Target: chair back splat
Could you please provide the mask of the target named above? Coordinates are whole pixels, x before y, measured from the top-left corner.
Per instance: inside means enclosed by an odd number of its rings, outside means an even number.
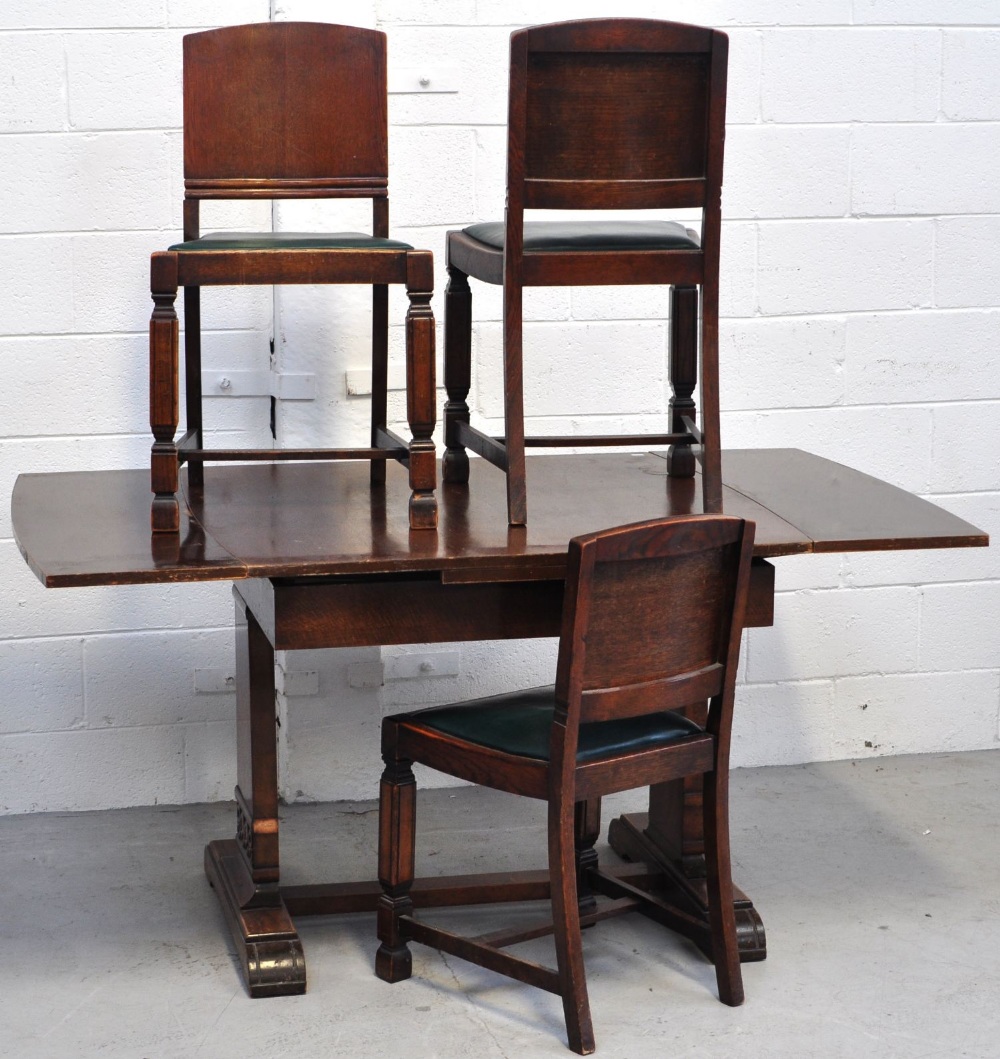
[[[387,197],[388,171],[385,35],[356,27],[294,22],[239,26],[187,35],[184,39],[184,168],[187,198]]]
[[[728,833],[728,765],[736,672],[749,583],[755,525],[734,517],[694,515],[640,523],[578,537],[571,541],[555,685],[388,717],[383,723],[383,772],[380,809],[379,875],[384,891],[379,903],[377,974],[391,983],[409,977],[412,969],[408,943],[417,940],[561,996],[570,1047],[583,1055],[594,1048],[580,932],[581,925],[635,909],[682,932],[713,958],[720,999],[731,1006],[743,1002],[743,989],[736,935]],[[552,923],[466,938],[414,918],[415,761],[492,788],[545,800],[548,805],[549,894],[552,904]],[[608,793],[696,777],[702,781],[708,921],[672,912],[655,890],[635,886],[623,874],[599,868],[594,846],[600,832],[600,799]],[[537,899],[538,881],[525,872],[506,876],[458,877],[437,904]],[[550,933],[555,937],[556,970],[508,954],[509,946]]]
[[[643,533],[631,528],[574,539],[570,547],[568,587],[556,682],[557,701],[565,703],[579,723],[612,720],[655,710],[679,709],[721,694],[731,647],[738,649],[739,626],[734,627],[734,608],[739,566],[742,522],[736,518],[692,519],[680,525],[660,520]]]
[[[513,35],[511,51],[511,81],[524,84],[524,91],[510,96],[511,140],[522,140],[523,151],[508,150],[508,184],[514,208],[583,209],[643,209],[705,206],[709,164],[709,109],[713,32],[700,28],[622,19],[538,27]]]
[[[184,37],[184,241],[152,256],[151,289],[156,306],[150,328],[150,418],[154,441],[152,456],[152,531],[176,533],[179,523],[178,503],[179,465],[187,463],[189,487],[203,487],[205,461],[368,459],[372,486],[384,484],[387,459],[407,465],[411,489],[409,519],[411,529],[436,527],[434,428],[435,421],[434,322],[430,307],[433,284],[432,254],[389,238],[386,55],[386,35],[373,30],[328,24],[287,22],[237,26],[191,34]],[[221,285],[361,283],[372,287],[372,395],[370,439],[367,447],[232,449],[205,446],[202,404],[201,286]],[[372,233],[217,232],[201,235],[200,206],[204,199],[371,198]],[[406,335],[409,442],[387,426],[388,285],[404,283],[409,300]],[[174,304],[178,287],[185,289],[185,432],[178,440],[178,329]]]
[[[667,445],[670,475],[690,478],[695,472],[695,451],[702,458],[704,510],[721,511],[721,472],[718,409],[718,281],[728,39],[722,32],[684,24],[636,19],[599,19],[531,27],[511,36],[507,165],[507,208],[504,222],[482,222],[448,234],[449,287],[446,294],[445,413],[445,481],[467,482],[469,448],[507,474],[509,523],[521,525],[527,520],[524,448],[593,445]],[[526,286],[660,284],[671,286],[670,376],[672,389],[667,432],[651,435],[526,437],[524,427],[522,289]],[[504,286],[505,435],[493,438],[470,425],[471,296],[467,276]],[[531,209],[608,211],[685,209],[701,211],[701,233],[669,220],[525,221],[524,212]],[[587,367],[592,373],[615,372],[614,361]],[[701,427],[693,393],[701,377]]]

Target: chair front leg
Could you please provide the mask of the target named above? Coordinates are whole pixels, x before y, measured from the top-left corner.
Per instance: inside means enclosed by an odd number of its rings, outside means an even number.
[[[435,324],[430,302],[433,292],[433,258],[429,251],[409,251],[407,255],[407,273],[406,288],[409,304],[406,320],[407,396],[408,419],[412,438],[409,447],[409,476],[411,491],[409,510],[410,529],[435,529],[437,525],[436,476],[435,448],[432,436],[436,421],[435,404],[436,391],[435,372]]]
[[[470,422],[470,411],[467,400],[471,385],[471,294],[467,275],[449,263],[448,268],[449,279],[445,295],[445,341],[444,380],[448,398],[444,410],[444,421],[446,450],[443,457],[442,476],[445,482],[467,484],[469,477],[469,458],[459,436],[460,424]]]
[[[597,910],[596,898],[590,888],[587,878],[588,871],[598,868],[598,856],[594,846],[600,835],[601,825],[601,800],[599,796],[585,801],[577,802],[575,806],[575,856],[578,903],[579,912],[582,917]]]
[[[179,507],[177,497],[179,477],[178,451],[174,439],[178,424],[178,387],[179,327],[174,306],[178,288],[178,261],[176,253],[160,252],[151,256],[151,293],[154,303],[149,329],[150,363],[150,425],[154,440],[151,452],[151,489],[154,495],[151,507],[151,528],[153,533],[179,532]]]
[[[395,757],[394,733],[386,736],[384,752],[385,766],[380,789],[378,874],[383,893],[379,899],[377,911],[377,934],[381,943],[376,955],[376,975],[382,980],[392,983],[407,979],[411,976],[412,960],[407,942],[400,929],[399,917],[412,914],[413,904],[409,894],[414,876],[415,809],[416,786],[410,760]]]
[[[698,351],[698,288],[693,286],[674,286],[671,290],[671,303],[669,363],[669,376],[672,394],[669,404],[670,433],[685,433],[684,417],[694,420],[697,411],[693,395],[697,383]],[[693,448],[689,442],[670,446],[667,460],[668,474],[672,477],[694,477],[696,464]]]

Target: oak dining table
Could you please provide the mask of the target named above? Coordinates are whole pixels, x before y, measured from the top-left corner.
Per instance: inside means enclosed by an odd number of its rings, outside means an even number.
[[[474,459],[468,484],[444,484],[438,490],[438,530],[410,530],[407,515],[409,488],[405,470],[390,465],[384,484],[372,486],[366,463],[229,464],[206,469],[202,487],[193,490],[183,476],[179,533],[150,533],[149,473],[146,469],[20,475],[11,496],[14,536],[27,563],[46,588],[231,580],[235,599],[237,771],[235,836],[216,839],[205,848],[205,869],[223,907],[252,997],[304,992],[307,964],[294,920],[305,915],[373,911],[381,888],[374,879],[282,886],[280,872],[274,660],[275,651],[558,636],[568,540],[575,535],[629,522],[701,511],[700,479],[669,477],[665,458],[655,453],[529,456],[526,464],[532,507],[528,526],[508,526],[503,475]],[[987,534],[927,500],[841,464],[795,449],[747,449],[722,453],[722,509],[757,525],[748,627],[773,624],[774,560],[805,553],[982,547]],[[648,811],[611,820],[608,841],[626,862],[617,870],[625,882],[657,894],[656,918],[706,949],[709,943],[702,877],[699,789],[688,782],[650,788]],[[548,897],[546,871],[419,879],[411,893],[417,907]],[[766,957],[765,927],[749,896],[736,891],[737,924],[742,960]],[[599,809],[593,806],[589,828],[601,829]]]

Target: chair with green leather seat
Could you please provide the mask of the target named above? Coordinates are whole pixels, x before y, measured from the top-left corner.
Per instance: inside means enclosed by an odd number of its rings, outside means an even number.
[[[382,32],[338,25],[288,22],[234,26],[184,36],[184,240],[151,258],[151,289],[155,305],[150,328],[150,418],[154,441],[152,453],[153,531],[177,531],[179,466],[187,462],[192,487],[203,481],[203,463],[211,460],[370,459],[372,484],[385,482],[385,460],[397,459],[409,468],[411,528],[436,526],[435,455],[431,436],[435,422],[434,327],[429,303],[433,287],[432,255],[388,237],[388,164],[386,38]],[[206,449],[204,442],[201,382],[200,288],[208,284],[370,284],[373,290],[371,435],[368,447],[340,449]],[[199,232],[201,200],[317,199],[321,198],[372,199],[373,233]],[[404,283],[410,302],[407,318],[407,408],[412,439],[405,441],[387,428],[388,286]],[[178,423],[178,326],[174,306],[178,286],[185,290],[186,433],[174,441]]]
[[[571,541],[555,686],[392,716],[383,721],[382,747],[385,764],[381,787],[379,839],[378,977],[393,983],[411,977],[410,941],[418,941],[562,996],[570,1048],[584,1055],[594,1048],[580,932],[581,925],[634,909],[677,926],[713,956],[721,1001],[732,1006],[743,1002],[743,990],[736,936],[728,834],[728,765],[735,682],[754,538],[754,524],[733,517],[696,515],[647,522],[582,536]],[[416,789],[412,765],[415,761],[478,784],[547,801],[551,924],[466,938],[413,917]],[[685,778],[703,776],[709,927],[668,914],[654,896],[599,868],[593,847],[601,795]],[[506,947],[553,932],[557,970],[511,956]],[[512,900],[513,888],[489,876],[492,900]],[[686,709],[699,714],[710,702],[704,729],[684,714]],[[461,883],[481,901],[483,890],[464,876]],[[614,899],[599,906],[596,895]]]
[[[704,510],[721,511],[717,346],[720,219],[728,41],[722,32],[675,23],[634,19],[596,19],[531,27],[511,36],[507,157],[507,203],[505,221],[478,224],[447,234],[448,283],[445,306],[445,482],[468,481],[468,448],[507,473],[508,521],[516,526],[526,522],[525,446],[669,445],[669,474],[683,478],[695,475],[694,448],[701,448]],[[671,286],[669,433],[655,435],[525,437],[522,359],[522,290],[523,286],[662,284]],[[470,425],[472,299],[467,277],[503,286],[504,437],[494,438]],[[679,210],[701,211],[701,233],[669,220],[524,221],[524,210]],[[583,369],[592,377],[617,371],[612,357]],[[701,426],[692,392],[701,376]]]

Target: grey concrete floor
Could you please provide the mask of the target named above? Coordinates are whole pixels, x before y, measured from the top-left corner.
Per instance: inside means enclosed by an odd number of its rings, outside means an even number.
[[[744,966],[747,1004],[732,1010],[717,1002],[712,968],[689,943],[639,916],[620,917],[585,932],[585,954],[599,1055],[611,1057],[747,1057],[751,1059],[1000,1057],[1000,750],[737,771],[733,788],[733,870],[765,919],[768,960]],[[391,987],[373,977],[374,924],[372,915],[300,920],[310,983],[305,997],[250,1000],[244,992],[221,911],[200,869],[203,843],[233,832],[232,807],[212,805],[0,818],[0,1055],[24,1059],[232,1057],[522,1057],[567,1055],[559,999],[414,945],[414,979]],[[540,805],[477,789],[422,791],[419,806],[418,870],[422,875],[540,865],[545,857]],[[335,804],[283,809],[283,878],[289,883],[373,877],[376,815],[372,804]],[[452,925],[489,929],[502,921],[497,909],[437,913]],[[636,793],[609,802],[605,816],[642,806]],[[537,958],[549,958],[542,939],[523,948]]]

